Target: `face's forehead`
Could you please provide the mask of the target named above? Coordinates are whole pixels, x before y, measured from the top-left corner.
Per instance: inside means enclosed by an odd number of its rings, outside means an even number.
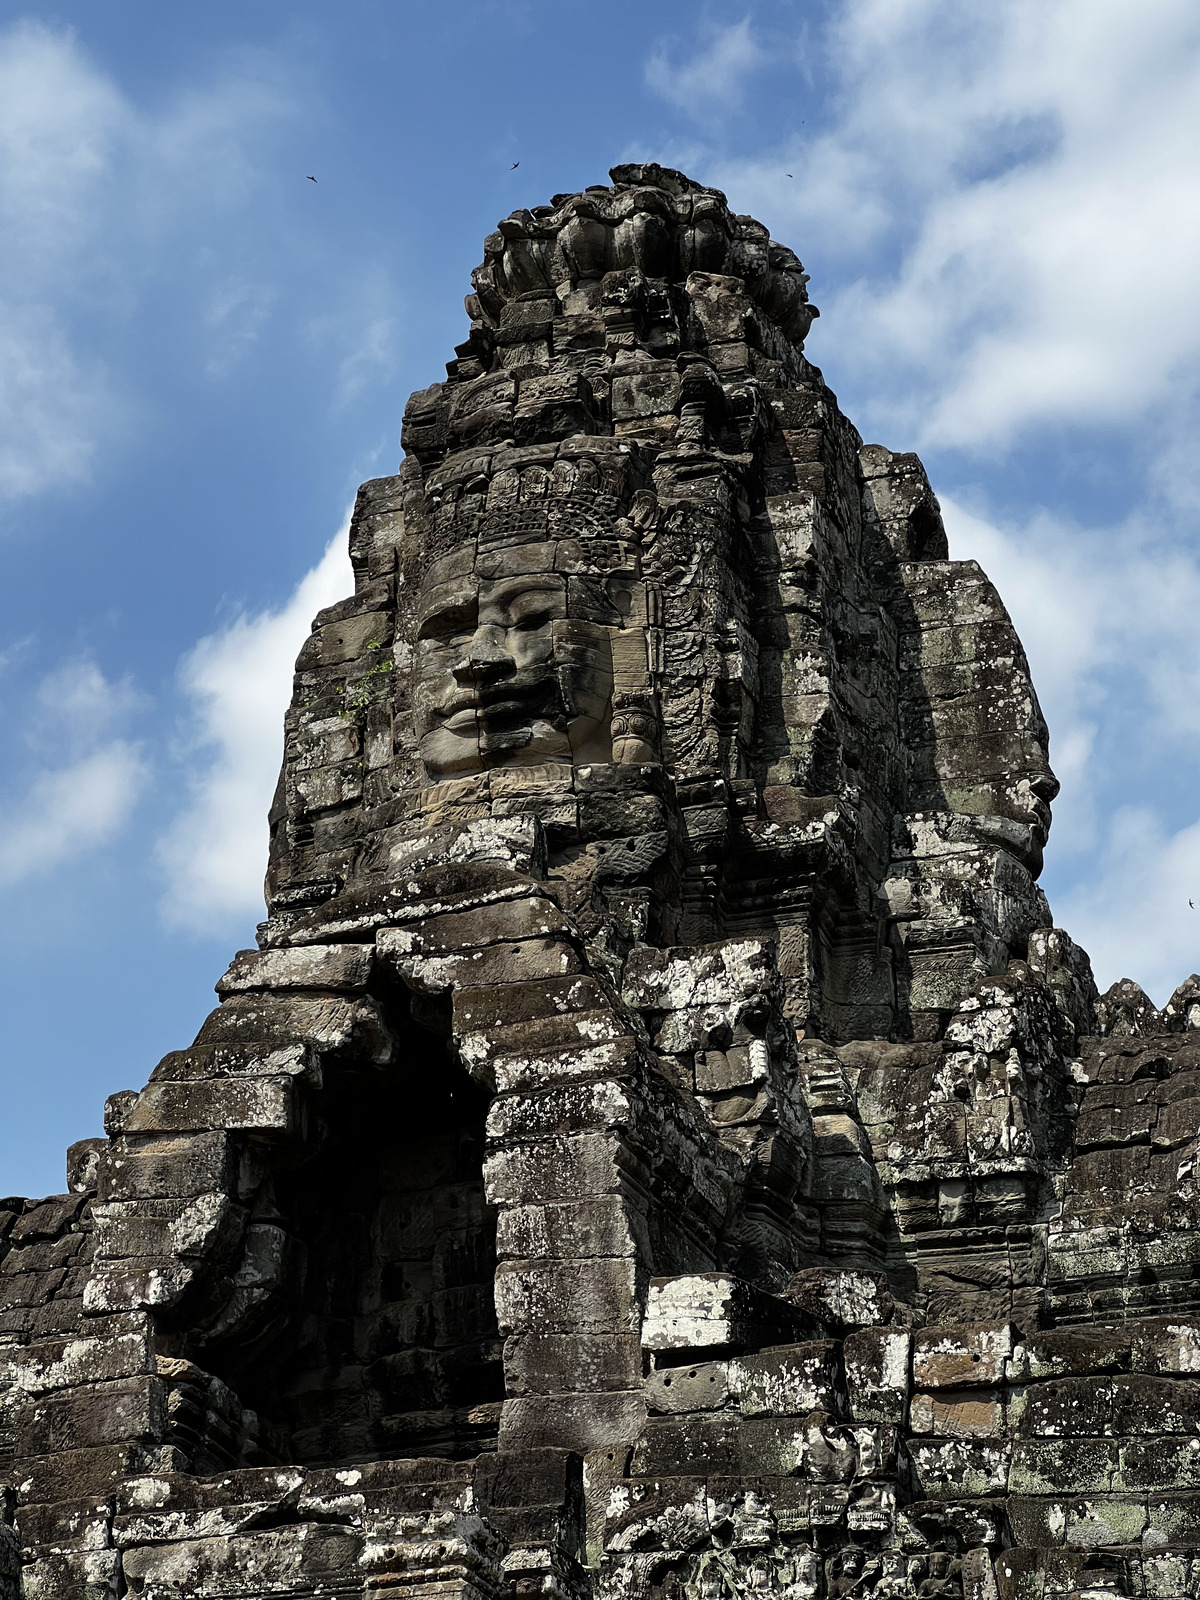
[[[420,588],[422,593],[453,585],[468,589],[512,578],[526,580],[539,576],[552,577],[556,572],[559,541],[543,539],[535,542],[481,547],[473,540],[466,541],[459,547],[429,564],[421,575]]]

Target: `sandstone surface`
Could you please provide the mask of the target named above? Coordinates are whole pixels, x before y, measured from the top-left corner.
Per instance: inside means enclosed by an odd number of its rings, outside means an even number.
[[[508,217],[486,241],[454,361],[405,408],[401,470],[360,490],[349,537],[356,593],[318,616],[296,664],[258,950],[236,954],[196,1040],[108,1102],[104,1137],[71,1147],[67,1195],[0,1202],[0,1600],[348,1596],[388,1600],[711,1600],[776,1593],[792,1600],[1022,1600],[1200,1596],[1200,977],[1188,978],[1162,1013],[1128,980],[1098,995],[1087,956],[1053,920],[1038,881],[1057,785],[1026,659],[1000,597],[975,562],[951,560],[937,500],[917,457],[863,442],[803,349],[815,313],[797,257],[717,192],[655,165],[623,165],[602,185]]]

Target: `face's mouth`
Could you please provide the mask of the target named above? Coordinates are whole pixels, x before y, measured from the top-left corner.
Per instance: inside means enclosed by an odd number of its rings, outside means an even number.
[[[464,686],[449,694],[437,705],[430,708],[431,720],[453,731],[466,731],[474,728],[477,722],[495,723],[554,715],[559,708],[556,682],[550,674],[540,673],[522,678],[513,678],[491,685]]]

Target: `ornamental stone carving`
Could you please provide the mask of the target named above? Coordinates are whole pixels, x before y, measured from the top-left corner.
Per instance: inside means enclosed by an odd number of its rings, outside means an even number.
[[[917,457],[863,443],[803,348],[815,315],[799,260],[716,191],[651,163],[506,219],[486,241],[454,361],[406,407],[400,471],[362,486],[350,531],[355,594],[318,615],[296,665],[258,948],[236,954],[197,1038],[107,1103],[104,1137],[71,1147],[66,1195],[0,1202],[0,1360],[4,1414],[0,1600],[354,1596],[379,1600],[739,1600],[1028,1600],[1200,1596],[1200,976],[1188,978],[1162,1012],[1129,980],[1098,996],[1087,955],[1055,926],[1038,882],[1057,787],[1027,662],[1000,598],[976,563],[952,560],[937,502]]]

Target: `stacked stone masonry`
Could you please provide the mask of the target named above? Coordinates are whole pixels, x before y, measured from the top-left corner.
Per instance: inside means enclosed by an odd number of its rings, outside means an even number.
[[[473,278],[468,334],[440,381],[409,401],[400,472],[362,487],[350,534],[356,594],[319,615],[299,657],[272,822],[267,914],[257,949],[236,955],[197,1039],[107,1104],[104,1137],[71,1147],[66,1196],[0,1202],[1,1600],[178,1599],[545,1600],[1028,1600],[1200,1596],[1200,977],[1189,978],[1161,1012],[1128,980],[1099,996],[1087,957],[1053,921],[1037,882],[1057,786],[1026,661],[1002,602],[976,563],[951,561],[937,503],[917,457],[863,444],[802,348],[815,314],[798,259],[716,191],[649,164],[500,223]]]

